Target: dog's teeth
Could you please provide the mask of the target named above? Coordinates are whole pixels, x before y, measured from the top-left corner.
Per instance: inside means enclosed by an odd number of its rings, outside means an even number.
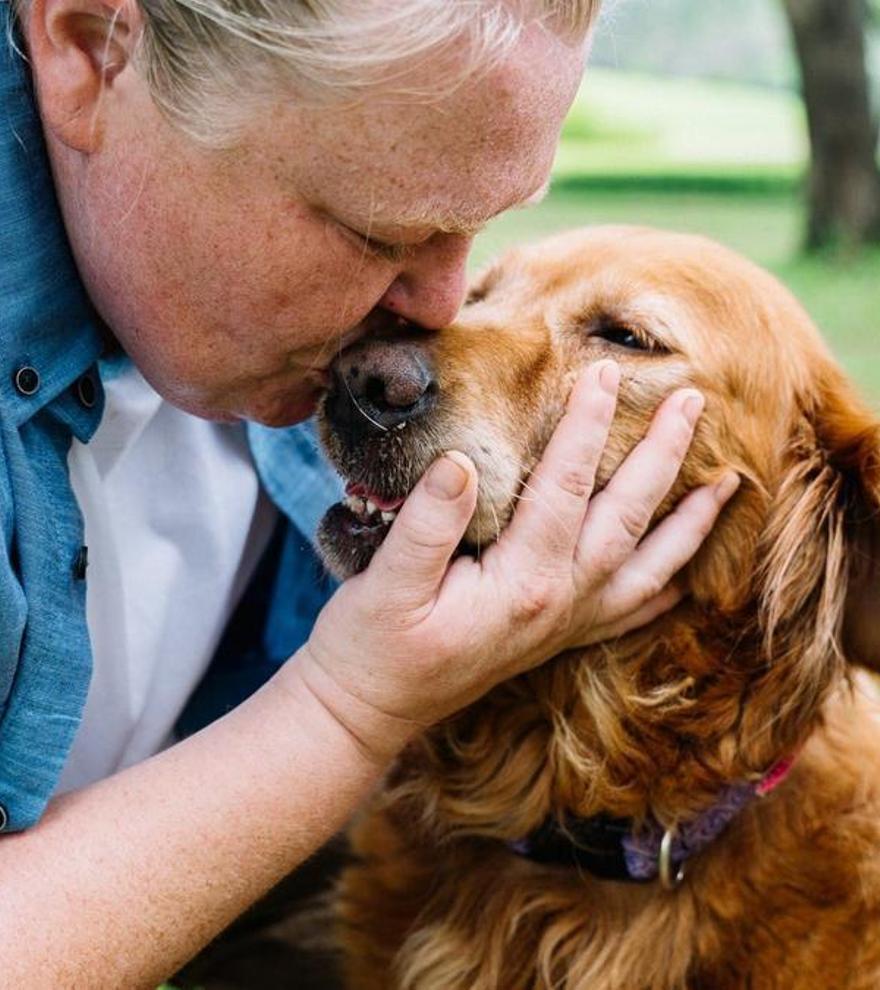
[[[390,524],[396,517],[396,511],[382,511],[381,516],[383,523]]]
[[[344,503],[349,510],[355,514],[358,515],[362,514],[364,510],[364,500],[357,496],[352,495],[345,498]]]
[[[403,421],[396,425],[395,429],[399,431],[405,429],[407,424],[407,421]]]
[[[368,515],[372,514],[378,511],[378,507],[371,499],[367,499],[365,505],[366,503],[366,511]]]

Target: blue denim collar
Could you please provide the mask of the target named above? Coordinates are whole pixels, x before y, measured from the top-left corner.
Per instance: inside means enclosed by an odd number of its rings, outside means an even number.
[[[123,366],[123,358],[98,360],[103,348],[99,325],[73,261],[58,206],[27,64],[8,42],[9,0],[0,0],[0,832],[21,830],[37,823],[54,789],[82,714],[92,663],[86,619],[82,519],[69,483],[67,459],[72,434],[85,443],[94,434],[104,409],[100,375],[109,378]],[[199,694],[207,700],[189,723],[195,725],[229,710],[262,683],[306,640],[317,613],[332,590],[307,541],[327,505],[340,498],[341,484],[320,456],[311,424],[276,430],[248,423],[252,455],[265,487],[282,512],[275,555],[264,582],[248,592],[249,611],[236,612]],[[24,368],[31,386],[22,389]]]
[[[57,201],[27,63],[13,44],[15,37],[8,0],[0,0],[0,175],[4,176],[0,188],[0,299],[4,300],[0,312],[0,415],[13,426],[19,427],[73,386],[94,365],[102,350],[102,340],[94,313],[81,282],[67,240]],[[87,441],[97,428],[104,403],[98,375],[93,374],[94,403],[62,402],[59,411],[79,440]],[[16,387],[16,377],[23,368],[33,369],[39,377],[38,388],[29,396]]]

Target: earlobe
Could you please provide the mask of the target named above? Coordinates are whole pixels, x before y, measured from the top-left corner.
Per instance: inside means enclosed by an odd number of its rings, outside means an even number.
[[[140,24],[136,7],[125,0],[32,0],[24,25],[44,127],[56,138],[69,147],[88,154],[100,147],[103,134],[103,115],[107,98],[112,96],[115,79],[129,64]]]

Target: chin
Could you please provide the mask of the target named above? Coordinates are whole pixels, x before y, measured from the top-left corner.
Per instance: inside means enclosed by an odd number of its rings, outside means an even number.
[[[216,422],[228,423],[247,421],[274,428],[290,427],[305,421],[312,417],[316,411],[321,391],[312,390],[303,395],[304,389],[291,389],[285,393],[267,397],[261,396],[243,401],[230,408],[229,402],[175,402],[179,407],[192,414]]]

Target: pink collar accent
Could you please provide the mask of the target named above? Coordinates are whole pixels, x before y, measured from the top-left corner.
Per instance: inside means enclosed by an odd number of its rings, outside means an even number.
[[[797,751],[780,760],[771,767],[755,788],[756,796],[763,797],[770,793],[780,785],[790,774],[798,755]]]

